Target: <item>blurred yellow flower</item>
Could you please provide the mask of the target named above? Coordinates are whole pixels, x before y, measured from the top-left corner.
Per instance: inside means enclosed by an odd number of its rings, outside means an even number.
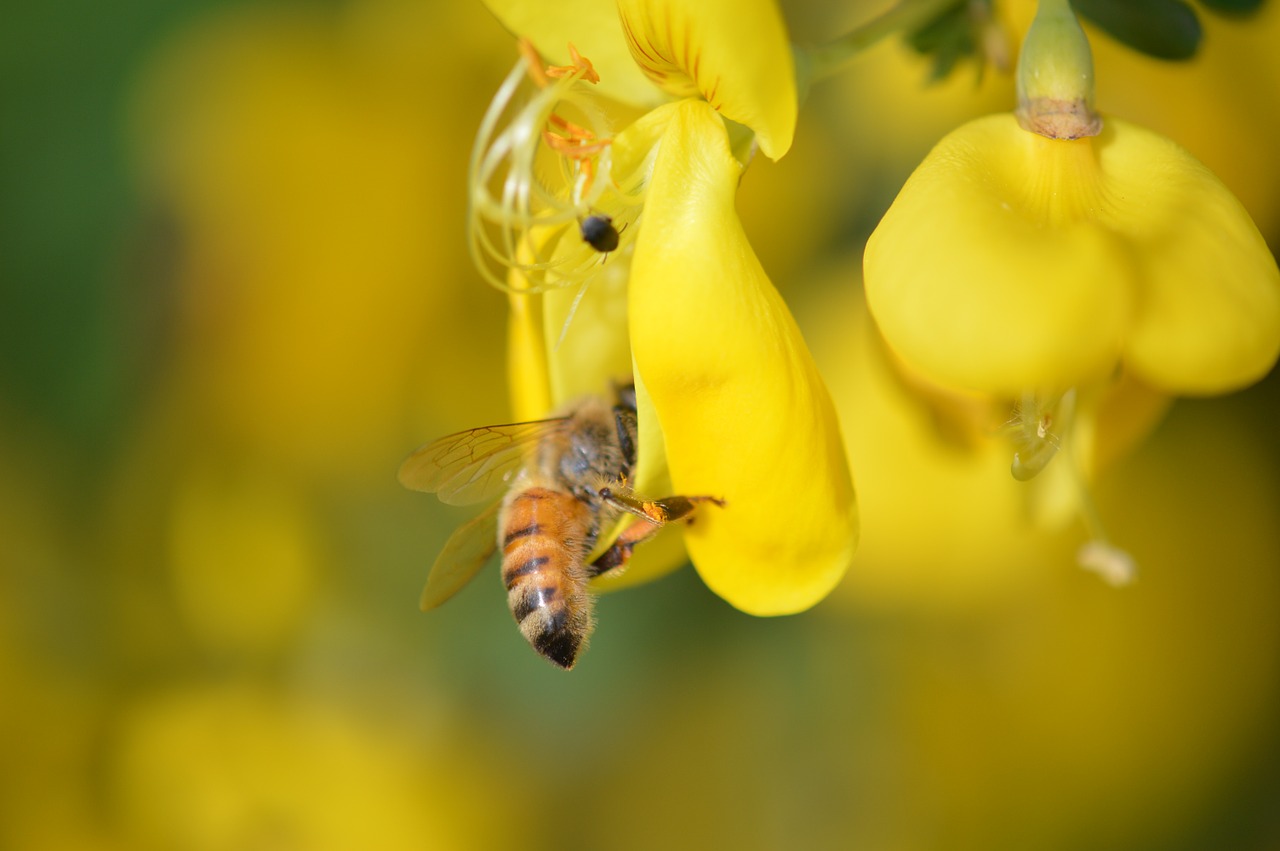
[[[868,300],[879,327],[900,357],[939,384],[1014,397],[1029,389],[1057,392],[1111,376],[1121,366],[1170,394],[1224,393],[1255,381],[1270,369],[1280,349],[1280,277],[1273,257],[1247,213],[1213,175],[1169,139],[1111,117],[1098,137],[1055,141],[1021,129],[1011,114],[974,120],[944,138],[911,177],[869,241],[864,262]]]
[[[886,341],[908,371],[930,388],[1009,400],[1014,477],[1024,481],[1037,476],[1069,441],[1077,451],[1068,461],[1079,508],[1094,538],[1078,555],[1082,565],[1119,584],[1135,570],[1129,556],[1109,546],[1082,482],[1094,470],[1100,398],[1108,395],[1209,394],[1236,390],[1265,376],[1280,352],[1280,270],[1256,226],[1231,192],[1181,147],[1155,133],[1115,118],[1102,122],[1093,110],[1092,60],[1087,41],[1065,0],[1044,0],[1024,43],[1018,70],[1019,114],[994,115],[967,123],[944,138],[916,169],[868,241],[863,259],[868,306]],[[1108,426],[1132,433],[1141,429],[1121,421]]]
[[[517,819],[494,820],[492,802],[469,793],[474,788],[502,790],[502,762],[488,756],[482,742],[455,725],[450,740],[425,738],[417,726],[313,698],[307,699],[248,683],[234,682],[171,688],[140,696],[120,713],[106,758],[116,824],[130,847],[227,849],[252,847],[326,849],[423,847],[488,848],[508,846],[518,840]],[[520,800],[504,800],[507,810],[520,810]]]
[[[464,76],[428,100],[421,93],[457,65],[453,54],[421,49],[421,34],[448,25],[463,44],[485,19],[451,6],[380,2],[345,4],[340,11],[258,6],[226,9],[175,34],[145,68],[134,106],[135,149],[144,195],[170,225],[178,344],[172,376],[182,395],[216,432],[301,469],[348,479],[375,475],[404,441],[413,387],[427,376],[437,391],[421,419],[439,423],[441,408],[472,410],[481,396],[467,392],[484,365],[496,364],[500,333],[456,317],[471,315],[476,295],[463,285],[466,259],[454,248],[465,238],[462,223],[447,215],[440,199],[465,196],[465,179],[451,164],[466,156],[467,138],[438,131],[441,114],[468,120],[483,82]]]
[[[295,483],[264,467],[256,468],[222,458],[217,464],[194,462],[181,467],[170,497],[166,554],[175,601],[189,628],[205,645],[226,655],[243,654],[248,658],[290,644],[306,620],[315,601],[325,562],[318,518],[314,517],[304,493]]]
[[[512,294],[511,379],[517,418],[534,419],[577,394],[598,392],[621,373],[633,373],[637,385],[640,429],[636,490],[645,493],[708,494],[726,500],[724,510],[702,512],[686,536],[692,562],[711,589],[742,610],[757,614],[787,614],[815,604],[842,578],[857,542],[856,502],[833,406],[796,325],[751,249],[733,208],[743,164],[755,146],[776,159],[790,147],[797,112],[793,65],[782,18],[770,0],[745,4],[622,2],[613,19],[584,3],[556,5],[561,10],[544,18],[545,3],[495,2],[488,4],[513,31],[555,46],[576,39],[564,66],[544,67],[530,56],[509,75],[482,127],[473,158],[472,240],[482,272]],[[617,68],[620,44],[659,88],[641,94],[631,83],[610,91],[608,69]],[[601,94],[612,92],[643,107],[675,96],[613,133],[613,122],[629,116],[595,97],[597,75]],[[585,234],[584,218],[604,216],[614,238],[605,257]],[[527,73],[538,86],[531,103],[502,124],[517,86]],[[625,581],[648,578],[672,564],[633,567]],[[559,173],[564,180],[544,186],[538,170]]]
[[[1280,272],[1258,229],[1234,196],[1190,154],[1162,136],[1115,118],[1103,123],[1094,110],[1093,62],[1089,44],[1066,0],[1041,0],[1018,57],[1018,116],[998,115],[972,121],[945,137],[917,168],[869,240],[864,257],[867,296],[872,313],[892,348],[911,366],[939,385],[1014,397],[1030,393],[1061,394],[1081,384],[1105,380],[1123,368],[1150,385],[1171,393],[1218,394],[1253,383],[1270,369],[1280,351]]]

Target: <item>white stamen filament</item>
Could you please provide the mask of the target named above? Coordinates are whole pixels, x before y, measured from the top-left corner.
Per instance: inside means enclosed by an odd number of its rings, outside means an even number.
[[[1028,481],[1041,473],[1065,446],[1063,463],[1067,466],[1075,494],[1077,507],[1089,539],[1078,551],[1077,560],[1080,567],[1096,573],[1111,585],[1117,587],[1129,584],[1136,578],[1137,568],[1133,558],[1126,552],[1110,543],[1090,489],[1075,453],[1071,433],[1075,415],[1076,390],[1072,389],[1059,396],[1046,397],[1036,393],[1027,393],[1015,408],[1014,417],[1007,423],[1015,449],[1011,472],[1016,480]]]
[[[500,289],[534,292],[569,286],[585,287],[601,268],[602,255],[578,237],[578,223],[590,214],[610,214],[621,234],[619,251],[633,240],[642,197],[642,187],[619,188],[614,178],[610,143],[602,142],[577,156],[558,151],[545,143],[543,131],[557,132],[550,118],[568,107],[575,121],[594,139],[608,140],[610,129],[607,118],[581,81],[585,69],[557,78],[551,78],[545,88],[524,84],[531,72],[523,55],[502,83],[480,125],[470,160],[469,248],[475,264],[486,281]],[[551,185],[539,178],[539,156],[551,152],[559,162]],[[532,91],[528,101],[516,107],[517,97],[525,90]],[[507,276],[514,269],[523,279],[513,284]],[[574,143],[590,144],[589,140],[573,139]]]

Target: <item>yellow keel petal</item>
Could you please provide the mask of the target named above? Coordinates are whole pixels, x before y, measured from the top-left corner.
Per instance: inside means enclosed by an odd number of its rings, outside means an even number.
[[[632,268],[630,302],[631,337],[636,366],[648,389],[664,433],[672,484],[678,494],[723,497],[726,507],[703,506],[685,536],[691,559],[708,587],[737,607],[752,614],[768,615],[798,612],[820,601],[844,575],[859,537],[856,501],[833,405],[792,317],[752,251],[733,208],[740,167],[730,152],[723,122],[705,102],[689,100],[673,105],[674,115],[658,154]]]

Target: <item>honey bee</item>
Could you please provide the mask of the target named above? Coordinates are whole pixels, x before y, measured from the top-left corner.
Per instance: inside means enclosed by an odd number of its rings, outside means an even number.
[[[694,508],[705,501],[724,506],[723,500],[707,496],[674,496],[652,501],[640,498],[627,485],[636,461],[637,423],[634,385],[618,388],[618,401],[611,406],[602,397],[587,397],[571,405],[559,416],[545,420],[477,428],[443,437],[418,449],[402,463],[398,480],[409,489],[435,493],[447,504],[472,504],[506,491],[505,495],[451,536],[432,567],[420,603],[424,611],[440,605],[462,588],[500,547],[503,553],[501,576],[508,593],[508,605],[524,636],[539,654],[564,669],[572,669],[593,630],[594,599],[587,585],[591,578],[626,565],[635,546],[652,536],[667,522],[691,521]],[[588,563],[601,534],[611,531],[624,516],[630,520],[608,548]]]

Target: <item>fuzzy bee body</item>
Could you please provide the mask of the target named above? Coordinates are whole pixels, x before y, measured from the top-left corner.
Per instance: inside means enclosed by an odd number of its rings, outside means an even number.
[[[499,526],[502,536],[502,578],[508,593],[508,604],[522,634],[537,651],[561,667],[571,668],[593,626],[592,598],[586,587],[589,576],[586,564],[592,521],[588,505],[564,491],[543,487],[534,487],[511,492],[504,505]]]
[[[634,466],[637,428],[634,392],[626,387],[613,407],[597,396],[573,404],[563,416],[538,422],[486,427],[448,436],[417,450],[401,466],[400,479],[409,488],[438,493],[445,502],[470,503],[505,489],[501,502],[455,532],[434,564],[422,597],[422,609],[434,608],[460,590],[498,548],[502,550],[502,580],[507,590],[509,607],[525,639],[543,656],[563,669],[573,668],[594,627],[594,598],[587,583],[596,575],[625,566],[635,545],[651,536],[668,521],[685,519],[700,501],[723,502],[710,497],[673,497],[660,501],[640,500],[627,487]],[[614,529],[620,517],[629,513],[634,519],[598,558],[588,561],[603,531]]]

